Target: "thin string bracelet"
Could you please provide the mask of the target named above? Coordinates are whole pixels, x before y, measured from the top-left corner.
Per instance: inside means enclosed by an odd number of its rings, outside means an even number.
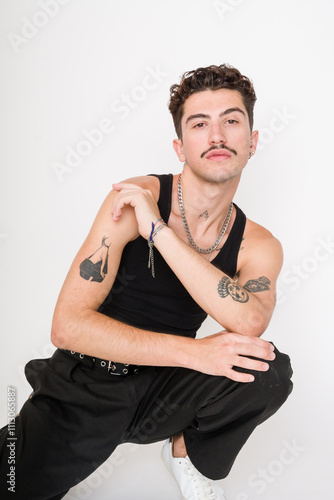
[[[153,237],[155,237],[161,229],[168,225],[163,221],[162,217],[155,222],[157,223],[152,223],[152,227],[150,235],[148,240],[149,252],[148,264],[148,268],[151,268],[152,277],[155,278],[154,256],[153,252],[154,242]],[[162,225],[161,223],[155,230],[155,225],[160,221],[162,221]]]

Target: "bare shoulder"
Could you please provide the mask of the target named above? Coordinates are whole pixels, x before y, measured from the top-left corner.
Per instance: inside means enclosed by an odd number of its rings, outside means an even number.
[[[283,250],[280,242],[270,231],[259,224],[247,218],[241,249],[240,255],[244,264],[250,259],[258,261],[263,260],[270,261],[280,267],[282,266],[283,260]]]
[[[258,243],[262,241],[263,243],[267,242],[276,245],[280,245],[279,241],[269,230],[257,223],[247,218],[246,220],[246,224],[244,233],[244,237],[249,239],[252,242],[256,242]]]

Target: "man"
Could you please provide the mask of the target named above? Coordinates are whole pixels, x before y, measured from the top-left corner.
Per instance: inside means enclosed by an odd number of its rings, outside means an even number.
[[[285,401],[292,389],[290,359],[260,337],[267,327],[275,305],[275,284],[282,265],[282,246],[266,229],[249,220],[232,201],[243,169],[256,150],[258,132],[252,130],[255,94],[251,81],[234,68],[222,64],[185,73],[180,84],[171,88],[170,108],[178,137],[173,144],[179,160],[184,164],[182,174],[138,177],[114,185],[102,206],[88,236],[74,260],[59,296],[53,319],[52,340],[58,349],[51,359],[32,361],[26,366],[26,375],[34,390],[16,421],[16,499],[60,499],[72,487],[90,474],[109,457],[118,444],[126,442],[147,443],[167,439],[162,451],[163,461],[178,483],[184,500],[224,499],[224,493],[215,481],[227,476],[239,451],[255,427],[274,413]],[[222,326],[222,330],[202,339],[194,338],[207,313]],[[1,487],[1,498],[11,498],[6,485]],[[5,447],[6,433],[2,429],[2,439]],[[3,458],[2,471],[9,468]]]

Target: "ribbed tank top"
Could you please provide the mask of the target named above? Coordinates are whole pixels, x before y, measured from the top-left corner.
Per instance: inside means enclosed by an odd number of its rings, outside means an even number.
[[[120,263],[118,273],[113,286],[105,301],[99,308],[99,312],[125,323],[143,329],[195,338],[197,331],[207,316],[206,312],[197,304],[159,253],[157,249],[154,248],[155,278],[152,277],[151,271],[148,267],[148,248],[147,241],[140,236],[125,246]],[[239,249],[245,226],[246,218],[243,212],[234,204],[236,211],[236,217],[228,238],[222,248],[211,263],[232,278],[235,276]],[[171,210],[173,175],[169,174],[160,175],[152,174],[160,179],[160,192],[158,206],[162,217],[167,223]]]

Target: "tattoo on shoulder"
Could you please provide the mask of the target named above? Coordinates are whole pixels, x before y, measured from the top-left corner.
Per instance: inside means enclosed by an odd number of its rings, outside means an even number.
[[[224,298],[228,296],[231,296],[233,300],[241,303],[245,303],[249,300],[249,296],[246,290],[237,283],[232,281],[229,277],[225,276],[219,281],[217,290],[220,297]]]
[[[201,214],[200,214],[198,218],[204,217],[205,218],[205,222],[209,217],[208,211],[207,210],[205,211]]]
[[[271,282],[267,277],[263,276],[256,279],[254,279],[247,281],[247,283],[242,287],[246,290],[252,293],[255,293],[267,290],[269,290]]]
[[[91,255],[82,262],[79,267],[80,269],[80,276],[84,279],[92,282],[94,281],[99,282],[103,281],[108,272],[108,259],[110,243],[108,246],[106,243],[107,237],[104,236],[102,239],[101,246]]]

